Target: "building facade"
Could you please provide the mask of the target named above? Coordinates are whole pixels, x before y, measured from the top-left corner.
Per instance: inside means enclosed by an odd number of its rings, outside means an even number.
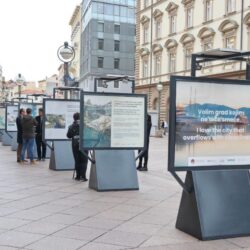
[[[154,110],[158,109],[159,101],[161,106],[160,115],[161,119],[168,119],[169,81],[171,74],[190,76],[191,58],[191,54],[194,53],[219,48],[224,48],[240,50],[250,50],[250,0],[177,0],[173,1],[169,0],[138,0],[137,5],[136,65],[136,91],[139,93],[146,93],[148,96],[148,108]],[[203,63],[201,70],[197,72],[197,76],[217,75],[221,77],[244,78],[243,71],[246,65],[235,62],[216,61],[216,62]],[[160,101],[159,94],[156,87],[160,81],[163,85]]]
[[[71,44],[74,49],[75,53],[75,56],[72,62],[70,62],[69,69],[69,73],[71,76],[71,78],[75,79],[76,82],[78,82],[80,77],[80,59],[81,39],[81,6],[77,5],[79,6],[76,6],[71,18],[69,24],[71,27]]]
[[[84,90],[93,91],[94,89],[94,79],[102,77],[134,76],[135,52],[135,0],[83,0],[82,5],[81,28],[81,40],[80,73],[80,85]]]

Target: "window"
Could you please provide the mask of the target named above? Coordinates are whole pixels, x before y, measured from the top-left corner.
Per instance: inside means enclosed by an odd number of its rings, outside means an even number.
[[[204,21],[207,21],[212,20],[212,0],[206,0],[205,3],[205,10]]]
[[[119,16],[120,14],[120,7],[118,5],[114,5],[114,16]]]
[[[177,15],[171,15],[170,18],[170,33],[176,33],[176,25]]]
[[[159,20],[155,20],[155,38],[157,39],[161,37],[161,19],[157,19]]]
[[[114,69],[119,69],[119,65],[120,59],[119,58],[115,58],[114,61]]]
[[[225,40],[225,47],[229,49],[235,49],[235,36],[228,36],[230,37],[226,37]]]
[[[193,27],[193,7],[188,7],[186,10],[186,28],[190,28]]]
[[[115,40],[114,43],[114,51],[120,51],[120,41],[119,40]]]
[[[185,60],[184,67],[185,65],[185,70],[189,70],[191,67],[191,57],[193,50],[192,48],[186,48],[185,51]]]
[[[156,56],[155,54],[155,75],[160,75],[161,73],[161,54],[157,54]]]
[[[176,52],[170,52],[169,55],[169,72],[175,72],[176,70]]]
[[[115,80],[114,83],[114,88],[119,88],[119,80]]]
[[[104,23],[102,22],[98,22],[98,32],[104,32]]]
[[[149,29],[148,25],[144,25],[143,28],[143,41],[144,43],[148,43],[149,41]]]
[[[98,57],[98,68],[103,68],[103,64],[104,58],[102,57]]]
[[[113,11],[114,13],[113,6],[114,5],[108,4],[104,4],[104,11],[105,15],[112,15],[113,17]]]
[[[104,39],[98,39],[98,48],[99,50],[103,50],[104,48]]]
[[[97,13],[99,14],[103,14],[104,12],[104,4],[99,2],[98,1],[97,8]]]
[[[142,62],[142,77],[148,77],[148,59],[144,59]]]
[[[232,12],[236,11],[236,0],[226,0],[226,12],[227,14]]]
[[[114,33],[116,34],[120,34],[120,25],[118,24],[114,24]]]

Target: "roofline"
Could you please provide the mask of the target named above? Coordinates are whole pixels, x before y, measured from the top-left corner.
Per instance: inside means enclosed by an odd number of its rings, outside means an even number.
[[[73,13],[70,19],[69,24],[69,25],[73,25],[73,23],[76,17],[80,10],[80,5],[77,5],[75,8]]]

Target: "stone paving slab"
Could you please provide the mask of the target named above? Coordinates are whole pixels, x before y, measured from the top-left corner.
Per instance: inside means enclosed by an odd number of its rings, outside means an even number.
[[[0,250],[12,250],[16,249],[29,250],[116,250],[124,249],[155,250],[233,250],[241,249],[250,250],[250,237],[218,240],[202,242],[174,228],[181,195],[181,188],[167,171],[167,138],[150,138],[149,171],[138,173],[140,191],[98,192],[88,189],[88,183],[80,183],[72,180],[72,171],[57,171],[49,170],[49,160],[38,162],[35,166],[21,165],[15,162],[16,152],[11,151],[9,146],[0,146]],[[180,173],[181,177],[185,177],[185,173]]]

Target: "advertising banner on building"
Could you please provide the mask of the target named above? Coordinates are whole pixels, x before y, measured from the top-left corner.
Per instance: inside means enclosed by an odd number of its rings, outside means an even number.
[[[45,99],[43,100],[43,104],[45,115],[45,117],[43,127],[44,131],[43,136],[44,136],[43,140],[68,140],[67,136],[66,136],[68,129],[68,128],[73,122],[73,114],[80,111],[80,101],[73,100],[55,99]]]
[[[146,96],[144,95],[125,94],[91,93],[82,93],[81,104],[81,111],[82,117],[81,122],[80,145],[82,149],[131,149],[144,148],[145,144],[146,120]]]
[[[6,108],[4,107],[0,107],[0,130],[5,130],[5,118]]]
[[[8,132],[15,132],[17,131],[16,120],[16,119],[18,115],[18,105],[7,105],[6,108],[6,114],[5,119],[6,123],[5,126],[5,130]]]
[[[171,93],[170,122],[169,145],[170,151],[169,164],[170,168],[177,170],[202,169],[209,169],[214,167],[214,169],[235,168],[250,168],[250,100],[249,96],[250,88],[250,82],[229,80],[180,77],[171,77]]]

